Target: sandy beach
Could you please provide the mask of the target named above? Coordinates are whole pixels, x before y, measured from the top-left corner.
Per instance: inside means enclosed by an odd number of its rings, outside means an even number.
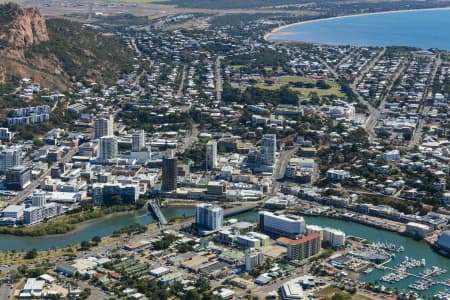
[[[280,31],[287,28],[298,25],[318,22],[325,21],[340,19],[355,17],[367,16],[372,15],[388,14],[397,13],[405,13],[425,11],[433,11],[446,10],[450,10],[450,7],[443,7],[441,8],[435,8],[419,9],[403,10],[399,10],[379,12],[368,13],[358,14],[347,15],[325,18],[320,18],[299,22],[288,24],[275,28],[271,31],[265,34],[264,35],[263,39],[267,41],[269,40],[270,35],[274,34],[283,35],[288,35],[288,33],[277,33]]]

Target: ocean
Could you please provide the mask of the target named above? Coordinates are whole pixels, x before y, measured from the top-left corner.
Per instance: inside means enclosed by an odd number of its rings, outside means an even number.
[[[298,41],[323,44],[334,45],[373,46],[410,46],[424,49],[437,48],[443,50],[450,50],[450,10],[436,9],[438,10],[406,11],[352,16],[340,18],[319,20],[312,22],[308,22],[301,24],[296,24],[282,29],[269,35],[269,41],[281,40]]]

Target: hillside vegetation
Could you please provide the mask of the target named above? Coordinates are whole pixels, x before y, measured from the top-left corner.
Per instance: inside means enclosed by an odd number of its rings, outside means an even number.
[[[0,5],[0,90],[5,91],[10,90],[14,87],[13,83],[24,77],[29,78],[47,88],[57,88],[61,90],[66,90],[74,80],[89,81],[106,84],[112,83],[119,78],[120,74],[131,70],[133,61],[132,51],[125,46],[119,37],[108,35],[95,29],[87,27],[82,24],[64,19],[52,19],[46,20],[38,8],[22,8],[18,5],[9,3],[4,5]]]
[[[69,77],[78,80],[88,79],[103,83],[111,83],[118,78],[119,73],[130,72],[132,65],[132,54],[121,42],[120,38],[113,36],[106,36],[102,33],[93,29],[83,27],[81,24],[75,22],[62,19],[51,19],[47,21],[47,25],[49,40],[45,42],[34,45],[27,49],[25,53],[25,58],[30,61],[43,59],[53,61],[61,67]]]

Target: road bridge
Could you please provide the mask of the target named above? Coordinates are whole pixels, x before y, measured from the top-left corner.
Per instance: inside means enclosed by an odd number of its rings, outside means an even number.
[[[165,217],[161,210],[160,206],[158,202],[153,200],[150,200],[148,203],[149,208],[150,208],[154,215],[157,219],[161,225],[167,225],[168,223],[168,222]]]

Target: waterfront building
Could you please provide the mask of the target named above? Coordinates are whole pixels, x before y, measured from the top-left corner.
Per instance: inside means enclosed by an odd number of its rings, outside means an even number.
[[[411,235],[416,237],[423,238],[427,236],[432,230],[431,230],[430,226],[424,224],[413,222],[408,222],[406,225],[406,232]]]
[[[112,115],[107,116],[109,117],[103,117],[105,116],[95,118],[94,125],[94,139],[97,139],[106,136],[113,136],[114,134],[114,120]]]
[[[259,214],[259,226],[260,230],[273,235],[279,236],[283,236],[295,239],[296,238],[304,233],[306,228],[306,225],[303,217],[295,216],[288,216],[265,211],[261,211]]]
[[[316,225],[308,225],[307,224],[306,229],[307,234],[315,233],[319,233],[321,238],[321,241],[326,245],[336,248],[340,247],[345,246],[346,239],[346,235],[343,231],[332,228],[327,228],[329,227],[324,228]]]
[[[163,160],[162,171],[162,190],[165,191],[175,191],[177,188],[177,159],[178,158],[174,157],[173,149],[169,149],[167,152],[166,156]]]
[[[135,152],[139,152],[143,150],[145,146],[145,131],[143,130],[138,130],[132,134],[132,151]]]
[[[92,195],[94,205],[100,206],[112,200],[112,197],[116,196],[120,197],[123,203],[134,204],[139,198],[139,186],[136,184],[110,183],[98,183],[93,185],[92,190]]]
[[[42,206],[33,206],[26,208],[25,207],[23,221],[24,219],[24,224],[29,225],[35,224],[54,217],[58,216],[64,212],[63,205],[56,203],[47,203]]]
[[[98,156],[99,160],[104,161],[105,161],[117,158],[118,152],[118,142],[116,137],[111,135],[112,136],[102,136],[99,141],[99,151]]]
[[[444,231],[440,234],[436,243],[436,244],[438,247],[439,248],[450,253],[450,230],[445,230],[447,231]]]
[[[257,266],[262,264],[264,262],[263,255],[261,251],[258,251],[253,248],[252,248],[245,250],[245,271],[249,272],[250,271]]]
[[[215,140],[211,140],[207,142],[206,147],[206,165],[208,169],[213,169],[217,168],[217,141]]]
[[[196,210],[196,215],[195,222],[198,227],[210,230],[217,230],[223,227],[223,221],[224,213],[223,209],[219,206],[205,203],[197,205]]]
[[[287,247],[288,251],[287,258],[294,260],[301,260],[317,254],[320,252],[321,246],[320,233],[316,232],[317,233],[312,233],[304,236],[299,239],[291,239],[283,237],[277,239],[277,242]]]

